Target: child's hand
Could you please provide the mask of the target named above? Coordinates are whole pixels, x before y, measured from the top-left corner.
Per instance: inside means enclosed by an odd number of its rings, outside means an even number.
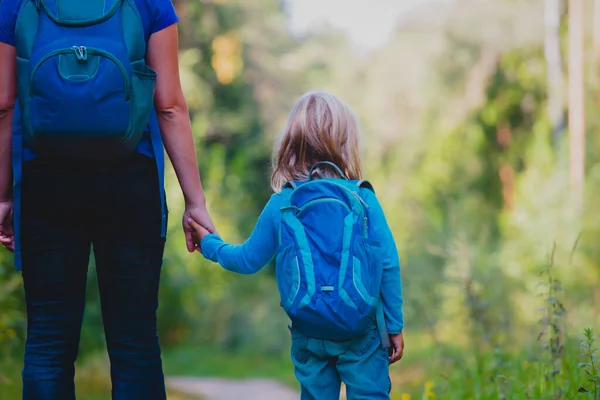
[[[191,218],[190,219],[189,217],[188,222],[193,230],[192,235],[194,242],[199,245],[203,238],[210,234],[210,232]],[[196,247],[198,248],[196,249],[200,251],[200,247]]]
[[[402,358],[404,349],[404,341],[402,333],[394,335],[389,335],[391,347],[390,350],[390,355],[389,359],[391,365],[392,364],[398,361]]]

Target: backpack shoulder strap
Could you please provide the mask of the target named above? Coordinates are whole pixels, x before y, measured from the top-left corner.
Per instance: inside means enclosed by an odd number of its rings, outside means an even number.
[[[26,60],[30,59],[35,39],[38,31],[40,10],[37,2],[30,0],[23,0],[20,7],[17,18],[15,29],[15,43],[18,57]]]
[[[140,15],[134,0],[122,0],[121,15],[123,30],[123,34],[131,62],[141,62],[145,60],[147,49],[147,45],[143,27]]]
[[[365,180],[360,180],[355,184],[360,188],[366,188],[375,193],[375,191],[372,185],[369,181]]]
[[[291,207],[290,199],[291,201],[291,196],[296,187],[295,183],[291,182],[286,182],[283,187],[280,193],[279,193],[282,198],[282,201],[280,209],[280,214],[281,214],[280,218],[278,237],[278,246],[282,246],[282,240],[281,227],[283,220],[282,216],[283,212]]]
[[[295,191],[296,187],[295,185],[290,185],[286,184],[282,189],[280,192],[280,196],[282,196],[282,204],[281,208],[282,210],[291,206],[290,204],[292,193]]]

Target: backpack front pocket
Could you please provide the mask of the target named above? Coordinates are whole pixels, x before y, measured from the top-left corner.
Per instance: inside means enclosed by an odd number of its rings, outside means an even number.
[[[27,102],[28,130],[32,136],[47,139],[60,139],[79,142],[89,139],[98,139],[123,136],[127,131],[130,121],[130,85],[129,74],[120,60],[112,54],[104,50],[82,46],[73,47],[54,50],[40,58],[31,71],[29,97]]]
[[[354,290],[350,290],[349,292],[354,301],[363,304],[365,310],[376,308],[380,294],[382,274],[382,261],[380,255],[379,243],[367,239],[363,237],[356,237],[353,248],[352,263],[352,286]]]
[[[276,277],[278,289],[280,293],[282,308],[287,311],[291,309],[300,291],[300,266],[298,258],[296,254],[294,246],[289,246],[278,252],[276,259]]]

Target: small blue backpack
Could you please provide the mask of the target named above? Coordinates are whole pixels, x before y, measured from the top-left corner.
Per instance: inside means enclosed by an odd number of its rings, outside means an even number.
[[[282,307],[290,318],[295,329],[308,337],[336,341],[353,339],[365,334],[377,321],[384,347],[387,341],[380,296],[383,266],[378,244],[369,237],[368,205],[360,195],[360,188],[374,189],[367,181],[349,181],[335,164],[328,162],[319,162],[311,168],[308,181],[301,183],[287,182],[281,193],[283,197],[279,243],[276,258],[276,274]],[[332,178],[312,179],[313,172],[318,165],[327,165],[335,170],[342,179]]]
[[[102,159],[127,155],[136,149],[148,124],[153,107],[156,73],[146,65],[146,42],[139,12],[133,0],[23,0],[18,16],[15,33],[17,55],[18,95],[25,141],[38,153],[62,157],[67,156]]]

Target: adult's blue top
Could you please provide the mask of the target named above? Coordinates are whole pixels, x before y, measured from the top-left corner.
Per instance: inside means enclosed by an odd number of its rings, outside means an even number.
[[[21,270],[20,228],[21,165],[25,161],[35,158],[36,154],[22,139],[22,132],[20,116],[20,109],[17,104],[15,108],[15,118],[13,122],[13,162],[14,184],[14,200],[13,221],[15,237],[15,266],[16,270]],[[178,22],[179,20],[171,0],[133,0],[138,10],[140,16],[145,38],[147,43],[152,34],[162,30]],[[159,182],[159,194],[163,210],[165,209],[164,176],[164,156],[161,137],[156,114],[154,111],[151,116],[149,126],[146,130],[137,150],[140,153],[155,158],[157,166]],[[32,1],[30,0],[0,0],[0,41],[11,46],[15,46],[15,32],[18,14],[23,1]],[[166,236],[166,214],[163,214],[162,219],[161,236]]]
[[[179,21],[179,20],[171,0],[134,0],[140,15],[145,37],[147,42],[152,34],[157,32]],[[15,46],[15,30],[18,12],[23,1],[31,1],[29,0],[0,0],[0,41],[9,45]],[[154,157],[149,131],[147,130],[143,138],[138,147],[139,152],[151,157]],[[35,153],[24,142],[23,147],[23,162],[35,157]]]
[[[284,200],[281,194],[275,192],[263,210],[253,231],[248,240],[240,245],[227,244],[215,233],[205,236],[200,244],[203,255],[208,259],[219,264],[224,268],[230,271],[242,274],[249,274],[256,273],[271,261],[275,255],[278,245],[280,222],[280,209]],[[399,257],[395,241],[386,219],[382,208],[375,194],[367,189],[361,189],[361,195],[368,205],[369,229],[369,236],[380,243],[383,257],[383,276],[381,290],[386,326],[389,334],[397,334],[402,332],[404,326],[402,288]]]

